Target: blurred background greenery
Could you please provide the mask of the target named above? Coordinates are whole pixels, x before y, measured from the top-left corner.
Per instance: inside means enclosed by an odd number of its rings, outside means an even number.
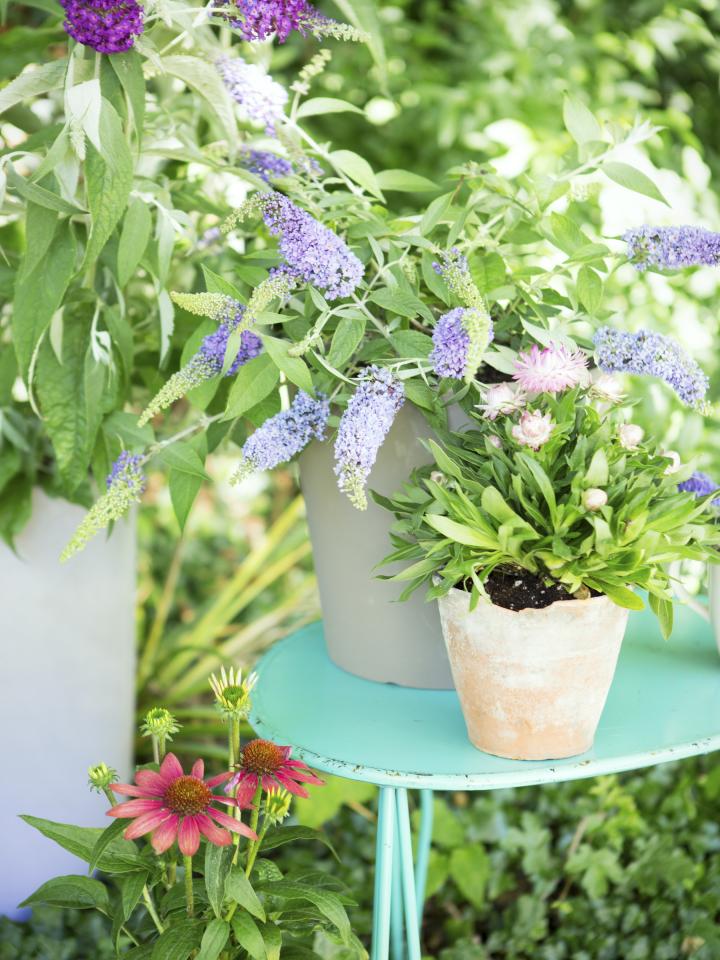
[[[571,90],[605,121],[631,122],[637,114],[663,128],[632,157],[673,201],[671,211],[608,184],[587,183],[586,208],[598,231],[614,238],[630,224],[695,222],[720,230],[720,210],[714,185],[720,170],[720,126],[717,121],[720,7],[716,0],[689,0],[682,4],[652,0],[401,0],[377,5],[384,46],[372,62],[364,48],[333,45],[332,62],[318,83],[327,95],[345,97],[364,109],[364,117],[348,113],[312,119],[317,135],[345,148],[359,143],[375,168],[405,168],[430,177],[456,163],[492,161],[506,175],[539,172],[568,145],[561,114],[561,94]],[[720,958],[719,770],[710,757],[619,777],[483,795],[439,795],[424,937],[427,955],[440,960],[565,960],[674,960],[681,957]],[[226,483],[234,464],[218,456],[208,462],[214,482],[201,491],[181,537],[165,485],[152,479],[140,516],[139,713],[156,704],[168,705],[184,724],[175,746],[184,756],[223,754],[205,689],[207,674],[224,662],[249,666],[272,641],[319,615],[310,550],[295,474],[284,470],[233,489]],[[716,397],[720,379],[718,359],[718,273],[708,269],[666,277],[638,274],[625,265],[612,278],[624,327],[646,326],[676,334],[703,362]],[[342,873],[359,901],[352,915],[360,936],[369,932],[372,879],[372,791],[363,785],[334,782],[296,810],[300,820],[324,827],[343,854]],[[46,911],[24,927],[0,921],[0,960],[65,960],[112,957],[98,918]],[[683,452],[700,451],[704,466],[720,471],[720,450],[715,421],[682,411],[661,389],[649,384],[642,400],[642,417],[664,426],[669,445]],[[39,54],[30,41],[47,42],[32,26],[15,26],[0,33],[0,56],[14,58],[13,73]],[[274,53],[276,77],[291,77],[318,47],[297,37]],[[338,869],[315,844],[284,854],[330,870]],[[341,960],[340,947],[318,942],[318,955]]]

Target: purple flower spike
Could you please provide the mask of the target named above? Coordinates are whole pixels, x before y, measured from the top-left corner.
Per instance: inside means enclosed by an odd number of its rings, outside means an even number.
[[[134,495],[138,496],[145,490],[145,480],[141,469],[143,461],[141,456],[132,454],[127,451],[123,451],[112,465],[110,474],[106,477],[106,485],[108,490],[124,487]]]
[[[304,35],[313,31],[318,23],[326,19],[306,0],[234,0],[240,16],[231,23],[241,31],[244,39],[248,41],[263,40],[275,32],[279,43],[284,43],[292,31],[297,31]]]
[[[642,271],[654,266],[662,269],[677,269],[701,265],[717,266],[720,262],[720,234],[695,226],[661,227],[644,226],[627,231],[623,237],[628,246],[628,257],[633,263],[637,270]]]
[[[365,372],[340,421],[334,449],[335,457],[334,471],[338,478],[338,486],[358,509],[367,509],[365,486],[382,444],[404,402],[404,389],[402,383],[388,370],[372,365]]]
[[[698,498],[704,497],[720,489],[720,486],[707,474],[700,471],[696,471],[686,480],[678,484],[678,489],[687,492],[694,494]],[[712,500],[711,503],[713,507],[720,507],[720,497]]]
[[[260,67],[254,64],[248,63],[240,57],[222,56],[216,60],[215,66],[230,95],[240,107],[242,113],[247,120],[258,122],[264,125],[266,133],[273,135],[277,124],[283,116],[288,97],[287,91]]]
[[[245,168],[261,178],[269,184],[272,179],[286,177],[293,174],[293,166],[290,161],[269,151],[256,150],[247,148],[241,152],[240,161]]]
[[[68,35],[82,45],[88,46],[100,53],[109,54],[124,52],[132,48],[136,37],[143,32],[143,8],[133,0],[60,0],[66,14],[63,26]]]

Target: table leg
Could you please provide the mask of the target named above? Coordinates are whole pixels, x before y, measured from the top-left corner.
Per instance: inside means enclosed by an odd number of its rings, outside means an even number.
[[[407,792],[406,788],[397,788],[396,793],[396,799],[398,815],[398,831],[399,849],[401,865],[401,875],[405,920],[405,931],[407,939],[408,953],[409,960],[421,960],[421,953],[419,933],[419,922],[416,899],[412,844]]]
[[[433,826],[433,805],[434,799],[433,790],[423,789],[420,793],[421,815],[417,851],[415,875],[415,883],[416,899],[420,928],[422,925],[422,919],[424,908],[425,893]]]
[[[378,824],[376,844],[375,880],[374,895],[373,926],[371,954],[372,960],[389,960],[390,923],[393,877],[394,849],[394,840],[396,829],[396,802],[394,789],[383,787],[380,791],[378,805]]]
[[[397,801],[395,807],[395,831],[396,841],[394,849],[392,876],[391,925],[391,960],[406,960],[403,909],[402,878],[402,863],[399,851],[399,825],[397,813]]]

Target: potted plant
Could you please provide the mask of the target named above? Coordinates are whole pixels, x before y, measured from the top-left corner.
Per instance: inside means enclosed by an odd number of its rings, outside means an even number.
[[[548,348],[519,354],[515,395],[499,403],[490,395],[469,429],[445,436],[441,445],[430,442],[435,466],[418,470],[403,491],[384,503],[398,518],[394,528],[395,551],[387,561],[410,564],[392,580],[408,582],[405,595],[430,582],[427,598],[438,600],[444,636],[471,742],[482,751],[515,759],[552,759],[580,754],[590,749],[615,668],[629,612],[645,605],[639,591],[646,591],[666,637],[672,625],[672,594],[666,565],[681,558],[711,559],[719,532],[706,522],[709,497],[698,499],[676,486],[692,474],[673,451],[663,451],[627,419],[632,406],[622,398],[619,382],[609,374],[590,382],[585,354],[552,343]]]

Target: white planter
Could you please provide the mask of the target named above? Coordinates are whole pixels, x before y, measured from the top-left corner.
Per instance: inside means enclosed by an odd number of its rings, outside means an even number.
[[[470,593],[455,589],[439,600],[440,616],[453,674],[471,743],[482,751],[510,759],[527,760],[559,759],[589,751],[611,685],[629,613],[605,597],[556,602],[544,608],[513,611],[481,600],[474,611],[469,611]]]
[[[414,687],[441,689],[452,688],[452,679],[443,641],[436,604],[425,602],[422,589],[406,602],[397,602],[404,584],[376,580],[374,568],[392,549],[389,532],[394,516],[370,501],[366,511],[358,511],[338,489],[333,468],[333,443],[313,443],[300,457],[301,482],[306,504],[324,621],[324,631],[330,657],[341,668],[367,679]],[[379,452],[368,485],[386,496],[397,492],[414,468],[429,461],[429,456],[417,438],[431,435],[430,427],[414,406],[404,405]]]
[[[87,866],[17,818],[23,812],[57,821],[104,826],[107,801],[87,788],[87,767],[104,760],[125,778],[131,771],[133,748],[135,629],[135,535],[132,521],[117,523],[110,539],[101,534],[64,566],[58,558],[85,510],[35,491],[32,519],[16,542],[16,554],[0,543],[0,644],[3,650],[0,677],[0,754],[5,772],[0,797],[0,835],[2,839],[2,869],[0,873],[0,912],[17,916],[17,904],[52,875],[86,872]]]

